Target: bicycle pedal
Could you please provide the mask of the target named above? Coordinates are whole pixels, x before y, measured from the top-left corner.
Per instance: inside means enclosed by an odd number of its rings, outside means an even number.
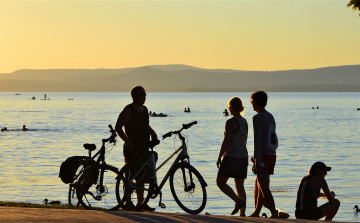
[[[163,203],[160,203],[159,206],[163,209],[167,208],[165,207],[167,206]]]

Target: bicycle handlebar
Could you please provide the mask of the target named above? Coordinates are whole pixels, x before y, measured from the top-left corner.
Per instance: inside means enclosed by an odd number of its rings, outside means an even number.
[[[181,136],[180,133],[183,129],[187,129],[191,127],[192,126],[197,124],[197,121],[192,122],[187,124],[183,124],[182,128],[180,130],[176,131],[171,131],[162,136],[163,137],[162,141],[163,140],[168,137],[170,137],[174,134],[179,134],[177,135]]]
[[[109,124],[108,127],[110,128],[111,136],[109,138],[101,140],[104,142],[106,142],[115,143],[116,141],[115,139],[117,135],[116,136],[116,132],[113,128],[111,124]]]
[[[191,127],[193,125],[197,124],[197,121],[192,122],[187,124],[183,124],[183,129],[187,129]]]
[[[114,130],[111,124],[109,124],[108,127],[109,127],[111,132],[112,132],[113,134]]]

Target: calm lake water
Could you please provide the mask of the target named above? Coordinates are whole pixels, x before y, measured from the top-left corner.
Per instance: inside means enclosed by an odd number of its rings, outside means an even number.
[[[0,200],[9,201],[40,203],[46,198],[67,203],[68,186],[58,178],[59,166],[69,156],[88,154],[81,146],[85,143],[96,143],[99,149],[102,138],[109,137],[108,124],[114,125],[121,109],[132,101],[129,93],[47,93],[49,101],[39,100],[45,93],[22,93],[18,95],[11,93],[0,93],[0,126],[14,131],[0,132],[0,166],[1,172],[0,183],[1,193]],[[340,210],[334,220],[360,222],[360,217],[353,210],[354,205],[360,205],[360,161],[359,137],[360,133],[360,111],[355,110],[360,106],[360,93],[270,93],[267,109],[274,115],[277,123],[277,132],[280,144],[277,150],[277,162],[274,174],[271,178],[271,187],[277,207],[287,211],[294,219],[294,209],[298,184],[313,163],[320,160],[333,168],[326,178],[330,188],[341,202]],[[252,109],[249,99],[250,93],[148,93],[146,105],[150,111],[166,113],[168,117],[150,117],[150,123],[160,137],[169,131],[180,129],[181,124],[197,120],[199,124],[184,132],[188,139],[192,165],[199,170],[207,182],[208,201],[204,212],[229,216],[235,204],[218,189],[215,183],[217,172],[216,161],[222,141],[225,122],[229,117],[224,117],[222,113],[226,107],[227,101],[233,96],[238,96],[243,99],[245,107],[245,117],[250,125],[248,144],[249,157],[253,154],[252,116],[256,114]],[[174,201],[168,183],[163,188],[163,202],[168,207],[164,209],[157,207],[158,199],[150,201],[150,206],[156,207],[158,212],[183,212]],[[161,163],[180,145],[179,141],[168,138],[156,147]],[[248,177],[245,182],[247,197],[247,215],[251,214],[254,209],[253,188],[255,179],[249,164]],[[118,143],[107,157],[107,162],[119,168],[123,167],[122,143],[120,139]],[[167,164],[159,173],[159,181],[169,166]],[[25,132],[19,131],[24,123],[30,131]],[[184,107],[190,107],[192,113],[183,113]],[[327,200],[320,198],[319,205]],[[262,212],[269,214],[268,210],[263,208]],[[37,100],[29,100],[34,95]],[[234,181],[229,180],[232,186]]]

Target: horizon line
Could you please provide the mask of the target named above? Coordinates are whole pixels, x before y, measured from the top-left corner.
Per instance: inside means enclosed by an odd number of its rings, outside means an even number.
[[[360,65],[360,64],[349,64],[345,65],[329,66],[312,68],[298,69],[294,68],[294,69],[274,70],[241,70],[229,68],[203,68],[185,64],[154,64],[150,65],[146,65],[135,67],[112,68],[64,68],[34,69],[23,68],[7,73],[0,73],[0,75],[9,74],[19,71],[26,70],[114,70],[129,69],[133,69],[146,67],[157,66],[171,66],[175,65],[186,66],[199,69],[208,70],[227,70],[236,71],[265,72],[287,71],[294,70],[311,70],[318,69],[335,67],[354,66]],[[151,69],[155,69],[157,68],[153,68]]]

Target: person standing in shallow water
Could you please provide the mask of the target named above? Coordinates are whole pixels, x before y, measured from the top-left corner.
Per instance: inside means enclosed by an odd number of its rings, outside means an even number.
[[[251,94],[250,98],[254,111],[258,113],[253,118],[254,144],[254,155],[252,159],[254,163],[253,171],[256,175],[255,186],[254,190],[255,208],[255,212],[249,216],[252,217],[260,217],[259,215],[263,205],[270,210],[272,218],[278,218],[278,212],[275,207],[275,203],[272,194],[270,190],[270,175],[273,175],[276,161],[276,150],[270,152],[266,147],[266,142],[268,134],[269,127],[272,123],[276,129],[275,119],[265,108],[267,104],[268,96],[264,91],[256,91]]]
[[[125,107],[120,113],[117,121],[115,126],[115,130],[119,136],[124,142],[123,151],[126,163],[130,163],[135,162],[137,158],[142,158],[145,162],[148,158],[143,158],[144,157],[150,157],[150,153],[149,149],[150,145],[150,135],[152,140],[153,141],[157,141],[157,134],[152,128],[149,123],[149,113],[147,108],[144,104],[146,100],[146,94],[145,89],[141,86],[135,86],[131,91],[131,95],[133,102]],[[125,209],[134,209],[135,205],[131,201],[131,199],[127,199]],[[142,203],[143,199],[143,194],[137,193],[137,197],[138,203]],[[150,207],[146,204],[143,208],[150,211],[154,211],[156,209]],[[125,132],[123,131],[123,127],[125,127]]]
[[[323,217],[328,221],[332,220],[335,216],[338,210],[340,205],[340,201],[334,198],[335,194],[329,190],[325,177],[327,174],[327,172],[331,170],[331,167],[327,167],[323,162],[316,162],[311,167],[307,176],[303,177],[298,188],[295,215],[297,219],[301,219],[318,220]],[[330,201],[318,207],[317,204],[317,200],[320,196],[328,199]],[[321,188],[325,194],[320,193]]]
[[[233,117],[227,120],[225,126],[224,138],[216,165],[219,169],[216,181],[217,185],[221,191],[232,199],[235,203],[235,207],[231,214],[234,215],[240,210],[240,216],[245,216],[246,206],[246,195],[244,187],[244,181],[247,177],[248,157],[247,146],[246,148],[248,133],[248,125],[246,119],[242,117],[241,113],[243,113],[244,109],[243,103],[239,97],[232,97],[228,103],[228,109]],[[237,196],[233,190],[227,183],[229,178],[234,178],[237,194]]]

